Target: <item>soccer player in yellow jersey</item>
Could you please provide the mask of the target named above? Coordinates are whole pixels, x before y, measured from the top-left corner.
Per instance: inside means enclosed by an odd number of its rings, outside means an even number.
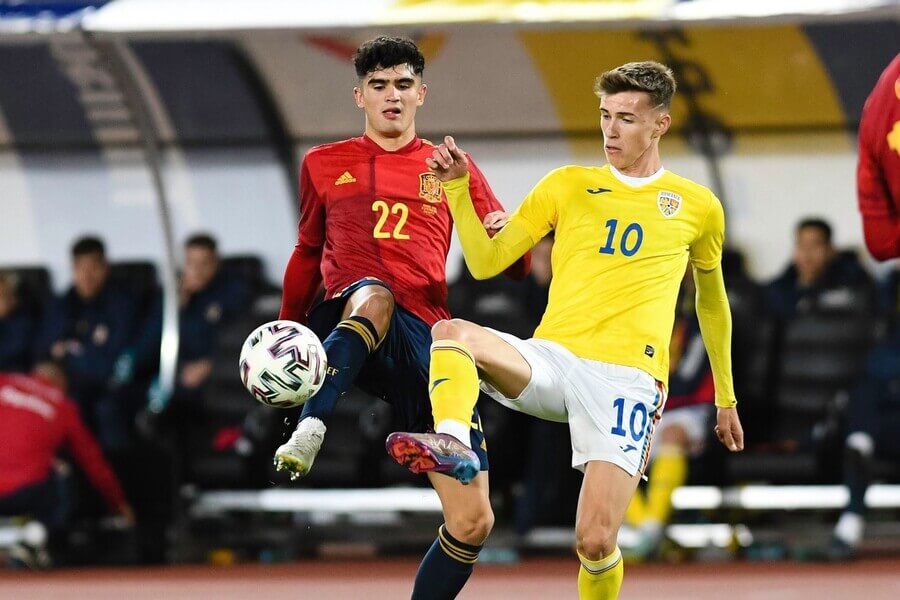
[[[531,191],[497,236],[489,239],[471,204],[466,157],[449,135],[426,163],[443,183],[469,269],[479,280],[499,273],[552,230],[555,234],[548,307],[532,339],[523,340],[461,320],[439,321],[433,328],[430,386],[436,434],[393,433],[386,444],[395,459],[416,471],[466,456],[469,421],[480,387],[505,406],[545,419],[569,422],[573,449],[572,465],[585,473],[576,516],[577,553],[581,564],[578,581],[580,599],[617,598],[624,572],[616,537],[626,508],[646,465],[651,437],[665,405],[669,346],[679,285],[688,260],[692,263],[697,290],[696,310],[715,379],[718,439],[732,452],[743,449],[743,433],[737,413],[730,362],[731,319],[720,262],[724,236],[724,212],[712,191],[662,168],[658,143],[671,124],[669,109],[676,85],[670,69],[656,62],[627,63],[600,75],[596,84],[607,165],[600,167],[567,166],[550,172]]]

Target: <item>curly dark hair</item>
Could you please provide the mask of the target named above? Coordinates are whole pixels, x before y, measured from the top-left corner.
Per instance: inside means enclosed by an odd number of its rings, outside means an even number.
[[[408,65],[414,74],[419,77],[423,75],[425,63],[424,57],[414,42],[407,38],[398,37],[380,36],[359,46],[353,58],[353,62],[357,75],[361,79],[371,72],[389,68],[400,65]]]
[[[599,97],[629,91],[641,91],[649,94],[652,106],[669,108],[677,86],[671,69],[663,64],[653,61],[627,63],[606,72],[599,76],[595,81],[594,92]]]

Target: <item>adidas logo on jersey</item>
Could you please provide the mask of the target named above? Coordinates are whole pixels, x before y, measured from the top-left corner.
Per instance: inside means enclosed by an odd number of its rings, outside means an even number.
[[[334,185],[337,186],[356,182],[356,178],[355,178],[347,171],[346,171],[336,179]]]

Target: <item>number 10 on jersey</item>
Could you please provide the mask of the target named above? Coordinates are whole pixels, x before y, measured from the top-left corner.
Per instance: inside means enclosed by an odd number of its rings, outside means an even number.
[[[637,253],[641,246],[643,241],[643,231],[639,223],[630,223],[623,231],[621,236],[618,241],[618,251],[626,257],[630,257]],[[603,254],[612,255],[616,253],[616,235],[619,223],[617,219],[611,219],[606,222],[607,236],[605,244],[599,249],[599,253]]]

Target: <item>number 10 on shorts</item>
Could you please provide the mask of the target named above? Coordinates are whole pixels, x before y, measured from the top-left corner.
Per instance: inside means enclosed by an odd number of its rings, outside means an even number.
[[[616,410],[616,426],[611,428],[611,434],[623,437],[629,434],[635,442],[639,441],[644,437],[649,416],[645,405],[640,402],[635,403],[632,408],[628,420],[628,431],[623,427],[625,414],[625,398],[619,397],[613,401],[613,406]]]

